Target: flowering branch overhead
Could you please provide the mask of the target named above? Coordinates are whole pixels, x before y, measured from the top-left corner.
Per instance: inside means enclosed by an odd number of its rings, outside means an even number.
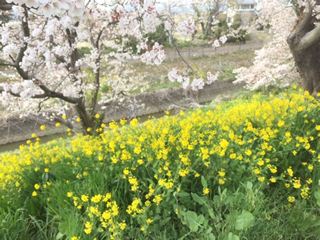
[[[150,46],[146,45],[145,34],[156,31],[157,26],[163,21],[168,31],[178,31],[182,34],[193,34],[195,30],[195,24],[192,17],[175,24],[171,15],[162,10],[157,9],[155,4],[151,1],[130,0],[125,3],[131,5],[131,10],[119,2],[112,4],[101,4],[95,1],[73,0],[9,0],[0,2],[0,10],[12,10],[15,17],[1,24],[0,29],[2,50],[0,54],[1,64],[7,67],[10,71],[15,71],[16,75],[6,75],[8,81],[0,84],[0,100],[5,108],[21,114],[36,113],[41,105],[41,111],[54,110],[58,116],[69,115],[71,122],[76,123],[75,118],[80,117],[83,129],[92,128],[96,121],[94,117],[98,112],[103,116],[107,105],[114,100],[141,87],[145,84],[138,76],[134,76],[134,71],[129,64],[124,64],[129,60],[138,59],[147,64],[159,66],[165,59],[166,52],[163,46],[157,42]],[[194,91],[204,86],[203,79],[197,77],[192,81],[185,81],[184,86],[191,86]],[[132,47],[132,38],[138,43],[138,54]],[[219,43],[224,43],[226,39],[222,38]],[[72,112],[76,112],[77,116],[73,116]],[[82,52],[86,47],[88,51]]]

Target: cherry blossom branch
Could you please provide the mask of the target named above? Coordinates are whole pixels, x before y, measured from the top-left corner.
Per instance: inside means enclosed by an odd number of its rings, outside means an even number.
[[[195,76],[199,77],[198,75],[190,65],[184,58],[180,52],[180,51],[177,46],[174,40],[173,43],[173,44],[178,53],[178,54],[183,62],[187,65],[188,69],[192,69],[191,70],[194,74]]]
[[[79,103],[79,102],[81,98],[68,97],[63,95],[62,93],[56,92],[52,90],[51,90],[43,84],[38,80],[36,80],[38,83],[39,88],[43,90],[44,92],[44,94],[39,94],[32,97],[33,98],[43,98],[47,97],[52,98],[58,98],[65,101],[70,103],[75,104]]]
[[[76,43],[77,33],[75,30],[66,29],[66,32],[68,36],[68,42],[70,47],[72,48],[75,46],[72,46]],[[76,69],[76,62],[79,58],[79,55],[77,47],[75,47],[72,52],[70,58],[71,56],[71,66],[72,70]],[[79,22],[78,22],[75,24],[76,28],[79,24]]]
[[[28,73],[26,73],[20,66],[21,61],[22,63],[22,59],[26,50],[27,50],[28,44],[24,42],[24,46],[20,48],[19,54],[18,55],[15,61],[15,67],[20,76],[25,80],[28,80],[29,78]],[[30,31],[28,21],[28,14],[26,6],[24,6],[24,19],[21,20],[23,36],[26,38],[30,37]]]
[[[98,96],[100,89],[100,53],[97,59],[96,58],[95,64],[98,66],[96,70],[95,71],[95,87],[93,96],[91,104],[92,108],[92,113],[94,113],[96,108]],[[96,41],[97,45],[98,45],[98,40],[97,43]]]
[[[15,64],[5,63],[0,63],[0,66],[6,66],[15,67],[16,65]]]

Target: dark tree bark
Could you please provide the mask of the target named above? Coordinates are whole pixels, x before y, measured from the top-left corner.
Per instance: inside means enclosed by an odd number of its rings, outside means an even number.
[[[7,11],[7,10],[11,10],[13,5],[12,3],[7,3],[6,0],[0,0],[0,10]]]
[[[211,35],[212,29],[212,27],[213,17],[217,16],[219,12],[219,5],[217,1],[214,8],[214,9],[211,10],[207,19],[206,24],[205,36],[207,37]]]
[[[309,4],[306,8],[304,13],[302,13],[296,25],[290,35],[288,36],[287,41],[295,62],[296,66],[301,77],[302,84],[303,88],[311,94],[315,92],[320,92],[320,26],[315,24],[314,23],[316,19],[312,14],[312,8]]]

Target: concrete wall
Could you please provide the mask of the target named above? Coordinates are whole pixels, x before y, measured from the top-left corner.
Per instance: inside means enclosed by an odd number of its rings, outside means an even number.
[[[210,85],[205,86],[205,88],[197,92],[189,91],[185,90],[182,88],[164,89],[148,93],[144,93],[128,97],[122,102],[113,102],[107,109],[105,120],[105,122],[111,122],[112,120],[129,119],[146,115],[150,115],[165,111],[166,110],[177,110],[194,107],[200,104],[212,101],[214,99],[219,95],[232,95],[243,88],[245,84],[238,84],[234,85],[231,81],[217,81]],[[61,132],[64,132],[66,128],[56,128],[54,123],[38,116],[30,116],[22,119],[17,116],[13,116],[5,119],[4,118],[0,119],[0,145],[6,144],[19,141],[23,141],[31,138],[31,134],[35,133],[39,136],[44,136]],[[46,131],[41,131],[40,127],[44,123],[47,127]]]

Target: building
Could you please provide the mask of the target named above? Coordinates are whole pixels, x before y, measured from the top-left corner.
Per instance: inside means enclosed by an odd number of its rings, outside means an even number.
[[[237,0],[238,6],[237,10],[236,8],[236,13],[240,14],[241,24],[244,25],[250,25],[251,22],[257,17],[258,13],[258,2],[254,0]]]

